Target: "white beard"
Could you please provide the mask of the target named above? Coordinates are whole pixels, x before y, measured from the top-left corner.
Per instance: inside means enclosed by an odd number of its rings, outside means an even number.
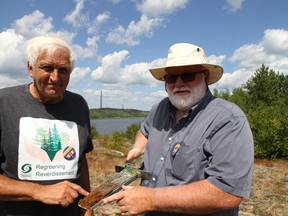
[[[192,88],[188,87],[177,88],[175,87],[171,92],[168,87],[167,90],[170,102],[179,110],[184,111],[188,110],[190,108],[195,105],[202,99],[206,92],[206,90],[207,88],[205,83]],[[177,91],[180,91],[178,90],[185,91],[189,91],[190,93],[184,96],[180,96],[173,94]]]

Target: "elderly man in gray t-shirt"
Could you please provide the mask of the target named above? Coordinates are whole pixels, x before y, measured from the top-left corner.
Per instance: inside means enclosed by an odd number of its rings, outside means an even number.
[[[154,105],[137,134],[133,149],[128,153],[127,160],[138,157],[144,153],[144,164],[145,170],[151,173],[151,179],[142,181],[142,187],[122,186],[124,190],[105,199],[106,203],[117,200],[122,212],[128,214],[133,215],[145,213],[147,215],[175,215],[188,214],[193,215],[234,216],[238,215],[239,206],[243,197],[249,196],[252,180],[254,155],[252,134],[246,116],[238,106],[225,100],[214,97],[207,86],[214,83],[220,79],[223,73],[223,68],[218,65],[206,63],[205,56],[203,49],[192,44],[180,43],[170,47],[165,67],[152,69],[149,70],[156,79],[165,81],[165,87],[169,97]]]

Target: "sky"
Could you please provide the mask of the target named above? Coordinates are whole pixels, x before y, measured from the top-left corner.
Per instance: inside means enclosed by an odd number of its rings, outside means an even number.
[[[100,107],[100,95],[102,91],[102,107],[133,109],[149,111],[155,103],[167,96],[163,82],[154,79],[150,73],[148,68],[163,67],[165,63],[169,47],[176,43],[191,43],[199,46],[204,49],[208,63],[219,64],[224,68],[224,74],[218,82],[209,86],[210,90],[231,90],[245,84],[262,64],[280,73],[288,75],[288,0],[282,0],[115,0],[0,0],[0,89],[11,86],[20,85],[31,82],[26,67],[25,42],[35,36],[51,34],[60,36],[70,44],[77,57],[77,62],[71,76],[70,82],[67,89],[83,96],[88,103],[90,109]]]

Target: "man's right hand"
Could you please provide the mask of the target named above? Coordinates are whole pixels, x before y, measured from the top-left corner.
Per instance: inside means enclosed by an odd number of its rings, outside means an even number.
[[[59,183],[51,185],[41,185],[39,190],[35,191],[34,192],[33,197],[37,200],[46,204],[57,205],[61,205],[62,207],[66,207],[72,203],[73,203],[76,198],[77,198],[79,194],[86,196],[90,193],[88,192],[78,185],[70,182],[68,181],[64,181]]]

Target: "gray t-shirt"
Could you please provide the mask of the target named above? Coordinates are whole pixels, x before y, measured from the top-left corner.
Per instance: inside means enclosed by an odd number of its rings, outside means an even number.
[[[64,93],[64,97],[62,101],[56,104],[51,105],[42,103],[36,100],[30,93],[27,84],[22,86],[12,87],[0,90],[0,173],[7,176],[12,179],[36,182],[40,184],[51,184],[66,180],[70,181],[83,186],[82,177],[82,155],[92,150],[93,148],[90,132],[90,127],[89,110],[86,101],[80,95],[67,91]],[[80,209],[77,205],[77,199],[74,204],[65,209],[59,206],[44,205],[38,202],[0,202],[0,215],[38,215],[79,215]]]
[[[213,97],[209,89],[205,96],[198,105],[190,109],[187,115],[181,119],[177,124],[175,121],[175,109],[167,97],[154,106],[141,126],[142,133],[149,139],[144,157],[144,162],[145,170],[152,173],[152,179],[143,181],[142,185],[154,188],[186,184],[192,182],[204,179],[208,179],[209,182],[226,192],[237,196],[244,197],[249,196],[252,181],[254,157],[253,142],[253,137],[246,116],[238,106],[225,100]],[[238,208],[236,209],[223,212],[214,215],[238,215]],[[151,213],[147,215],[158,215]]]

